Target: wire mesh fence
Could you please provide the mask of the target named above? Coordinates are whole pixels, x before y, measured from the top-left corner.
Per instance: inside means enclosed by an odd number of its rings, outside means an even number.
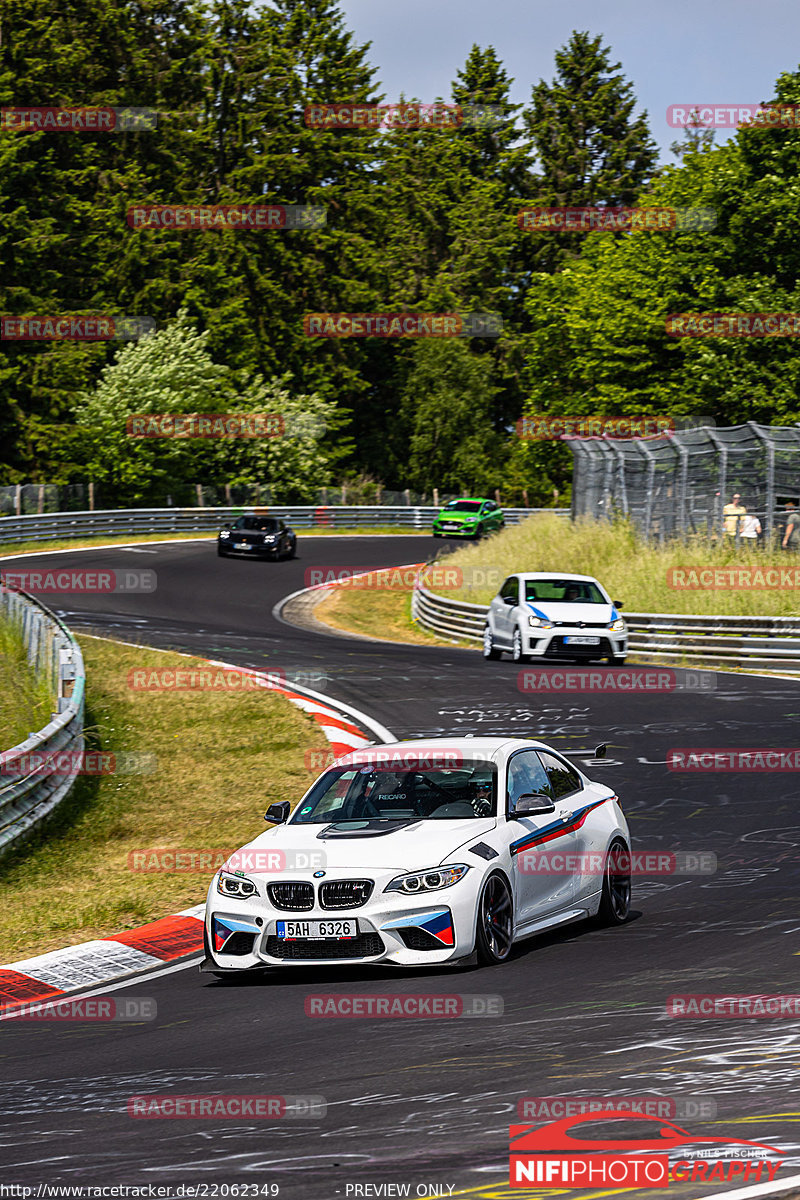
[[[607,437],[565,438],[574,456],[572,516],[612,519],[618,515],[627,516],[646,538],[663,542],[671,538],[723,540],[773,546],[783,538],[788,502],[800,504],[800,426],[766,426],[751,423],[725,428],[705,426],[651,438],[616,439]]]

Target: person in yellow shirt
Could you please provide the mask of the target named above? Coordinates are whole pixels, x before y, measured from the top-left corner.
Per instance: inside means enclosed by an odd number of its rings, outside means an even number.
[[[732,496],[732,502],[725,505],[723,509],[724,519],[724,533],[726,538],[735,538],[738,530],[741,528],[741,522],[747,511],[746,507],[740,504],[741,496],[737,493]]]

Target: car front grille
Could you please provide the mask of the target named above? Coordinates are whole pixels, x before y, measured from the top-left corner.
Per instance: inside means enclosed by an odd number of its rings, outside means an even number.
[[[339,880],[326,882],[320,885],[319,890],[320,905],[326,909],[343,909],[356,908],[365,904],[371,895],[374,887],[373,880]]]
[[[283,960],[351,959],[371,957],[381,954],[384,949],[384,944],[380,936],[374,932],[368,932],[349,939],[306,939],[286,940],[271,936],[266,939],[266,952],[269,956]]]
[[[553,621],[554,627],[567,627],[583,629],[608,629],[608,622]]]
[[[583,655],[589,657],[605,656],[612,653],[608,638],[600,638],[598,644],[589,646],[565,644],[563,637],[553,637],[545,653],[545,657],[577,657]]]
[[[287,911],[298,911],[311,909],[314,905],[314,889],[311,883],[297,881],[299,882],[282,882],[270,883],[266,889],[271,902],[276,908]]]

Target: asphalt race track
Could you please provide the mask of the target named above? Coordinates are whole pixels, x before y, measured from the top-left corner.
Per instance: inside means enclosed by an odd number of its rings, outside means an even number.
[[[441,551],[441,542],[411,537],[337,539],[300,536],[298,559],[280,563],[217,559],[212,541],[30,557],[13,565],[156,569],[158,589],[146,595],[42,598],[76,629],[260,668],[317,673],[316,689],[368,712],[399,736],[505,734],[540,737],[580,760],[601,740],[609,742],[608,764],[584,769],[619,791],[637,849],[715,853],[717,874],[634,880],[634,918],[624,927],[600,932],[579,926],[521,944],[502,967],[481,971],[299,970],[219,982],[191,967],[127,985],[126,994],[156,997],[158,1019],[133,1025],[0,1022],[0,1156],[4,1179],[17,1183],[206,1185],[277,1184],[280,1198],[396,1195],[366,1185],[439,1185],[442,1195],[485,1197],[540,1194],[508,1188],[508,1129],[521,1097],[659,1095],[681,1101],[677,1122],[693,1132],[759,1140],[789,1151],[776,1179],[800,1172],[799,1023],[791,1019],[673,1019],[665,1014],[671,994],[796,993],[800,947],[800,815],[796,774],[674,774],[665,769],[666,750],[675,747],[787,747],[797,743],[800,684],[719,674],[713,691],[655,695],[525,694],[517,689],[518,668],[507,660],[485,664],[475,651],[369,643],[295,629],[274,619],[273,605],[304,585],[309,566],[399,566]],[[148,1093],[321,1095],[328,1104],[325,1118],[272,1121],[134,1120],[125,1111],[129,1096]],[[309,993],[485,993],[503,997],[502,1018],[312,1020],[303,1011]],[[675,1197],[714,1194],[713,1185],[670,1185]],[[253,831],[260,831],[267,796],[253,796]],[[715,1104],[713,1121],[698,1106]]]

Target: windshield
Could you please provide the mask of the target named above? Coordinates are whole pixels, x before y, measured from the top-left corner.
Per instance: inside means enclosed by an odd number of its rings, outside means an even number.
[[[242,516],[234,524],[232,528],[238,530],[261,531],[273,533],[277,531],[277,523],[274,519],[270,518],[250,516]]]
[[[588,603],[593,604],[607,604],[608,602],[594,582],[569,579],[550,579],[546,580],[525,580],[525,601],[539,601]]]
[[[444,511],[451,512],[476,512],[480,511],[481,505],[481,501],[460,500],[450,502],[446,507]]]
[[[496,812],[496,769],[494,764],[485,762],[465,762],[457,767],[419,767],[394,769],[372,764],[333,768],[322,776],[291,819],[293,823],[325,824],[335,822],[383,819],[396,820],[460,820],[493,816]]]

